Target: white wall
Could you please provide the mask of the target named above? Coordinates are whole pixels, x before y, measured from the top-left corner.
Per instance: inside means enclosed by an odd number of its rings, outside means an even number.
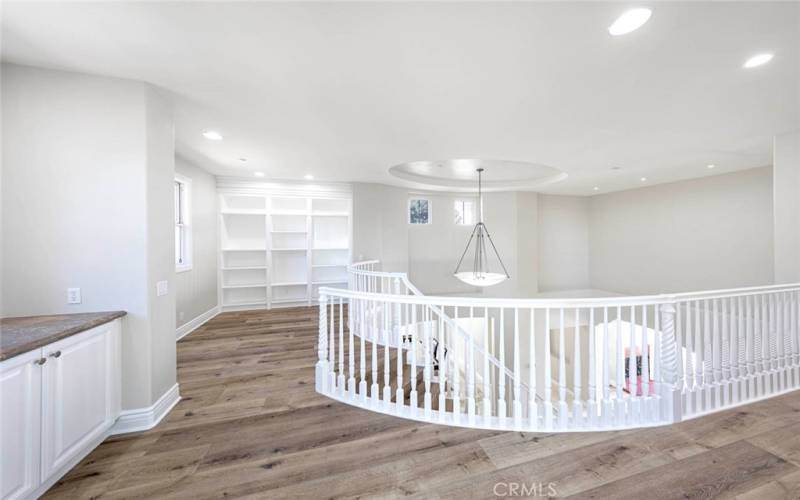
[[[589,197],[540,195],[538,199],[538,240],[539,258],[538,273],[539,291],[544,292],[567,290],[581,290],[590,288],[589,271]]]
[[[500,285],[482,290],[465,285],[451,276],[469,237],[473,226],[459,226],[454,223],[454,200],[466,198],[464,194],[431,192],[419,193],[408,189],[384,185],[355,183],[353,187],[353,239],[355,259],[380,259],[384,270],[407,271],[412,282],[426,294],[483,294],[493,296],[529,296],[537,291],[536,273],[537,263],[537,194],[509,192],[501,193],[486,193],[485,198],[485,222],[511,276],[510,280]],[[413,196],[425,197],[431,201],[432,225],[408,225],[408,199]],[[468,256],[463,265],[468,267],[472,264]]]
[[[123,343],[123,409],[147,407],[161,395],[158,390],[175,382],[174,337],[174,315],[170,296],[155,298],[154,280],[172,279],[172,237],[160,217],[171,227],[172,119],[168,104],[151,86],[135,82],[6,64],[2,64],[2,316],[16,316],[124,309],[129,313],[124,322]],[[66,288],[81,287],[84,302],[79,305],[66,305]],[[160,180],[169,178],[168,193],[159,186]]]
[[[382,261],[383,269],[388,271],[403,272],[408,271],[408,259],[407,204],[407,191],[400,188],[380,184],[362,183],[353,183],[353,260],[378,259]]]
[[[772,169],[767,167],[597,196],[590,198],[590,279],[592,287],[627,294],[641,294],[679,292],[770,284],[773,279],[773,236]]]
[[[800,283],[800,132],[794,132],[775,137],[774,146],[774,230],[775,246],[774,250],[775,268],[775,283]]]
[[[191,180],[192,270],[177,273],[175,278],[176,312],[176,325],[179,327],[217,306],[218,300],[217,244],[218,238],[216,178],[212,175],[178,156],[176,160],[176,172]]]

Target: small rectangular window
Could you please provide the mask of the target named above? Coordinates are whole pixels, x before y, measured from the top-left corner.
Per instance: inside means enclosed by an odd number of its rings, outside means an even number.
[[[454,211],[455,223],[458,225],[473,225],[476,223],[475,202],[471,200],[456,200],[454,203]]]
[[[192,268],[191,255],[191,227],[190,204],[190,189],[191,181],[187,178],[180,176],[176,176],[174,183],[174,214],[175,236],[175,263],[177,272],[187,271]]]
[[[409,199],[409,224],[431,224],[431,210],[430,201],[426,199]]]

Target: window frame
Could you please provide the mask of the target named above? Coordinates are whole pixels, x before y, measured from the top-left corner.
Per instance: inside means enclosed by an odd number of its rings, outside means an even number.
[[[477,212],[478,208],[478,204],[476,199],[466,198],[456,198],[453,202],[454,208],[454,212],[453,216],[455,225],[460,226],[465,226],[470,227],[475,225],[478,220],[478,216]],[[457,204],[462,204],[462,207],[469,203],[472,207],[471,211],[472,213],[472,220],[469,222],[460,222],[456,221],[458,212]]]
[[[407,221],[409,225],[417,226],[426,225],[432,225],[432,203],[430,198],[417,196],[415,197],[411,197],[408,199],[407,214]],[[427,222],[422,223],[418,222],[412,222],[411,217],[411,206],[414,201],[426,201],[428,208],[428,213]]]
[[[174,209],[173,220],[175,229],[179,234],[178,240],[180,248],[175,248],[175,271],[178,273],[189,271],[193,268],[193,264],[191,210],[191,179],[177,173],[174,178],[173,194],[174,200]]]

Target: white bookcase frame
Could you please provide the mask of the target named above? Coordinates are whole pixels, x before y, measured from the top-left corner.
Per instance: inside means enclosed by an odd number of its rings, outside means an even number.
[[[347,286],[346,267],[352,256],[352,191],[348,184],[322,184],[253,182],[239,179],[220,177],[217,182],[219,205],[218,281],[219,285],[218,298],[222,311],[269,309],[276,307],[290,307],[315,304],[317,297],[316,290],[321,286]]]

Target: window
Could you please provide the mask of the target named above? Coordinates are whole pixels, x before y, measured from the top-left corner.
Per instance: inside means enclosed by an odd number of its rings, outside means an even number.
[[[475,202],[471,200],[456,200],[454,203],[454,209],[455,223],[459,225],[473,225],[476,223]]]
[[[175,233],[175,254],[176,272],[188,271],[192,268],[191,255],[192,255],[191,234],[190,197],[191,180],[182,176],[176,176],[174,184],[174,211]]]
[[[431,224],[430,201],[426,199],[409,199],[409,224]]]

